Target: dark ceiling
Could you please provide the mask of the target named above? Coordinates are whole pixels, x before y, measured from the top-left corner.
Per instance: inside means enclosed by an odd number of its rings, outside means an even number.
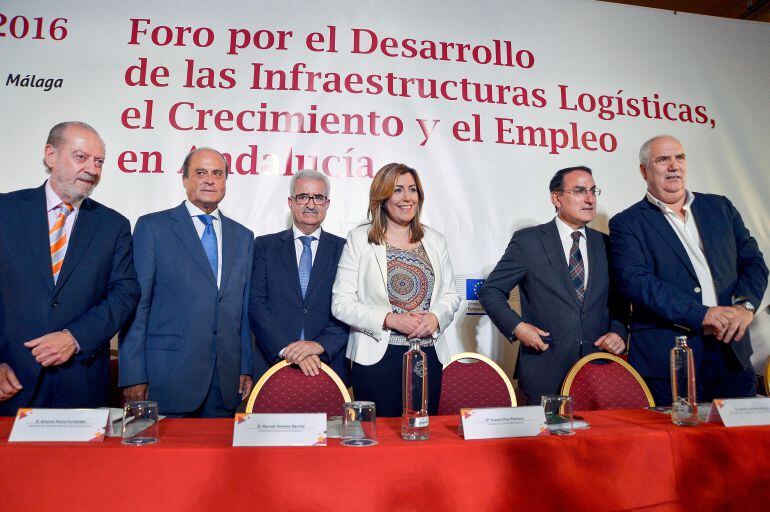
[[[614,3],[651,7],[660,9],[729,18],[766,22],[770,22],[770,0],[642,0],[608,0]]]

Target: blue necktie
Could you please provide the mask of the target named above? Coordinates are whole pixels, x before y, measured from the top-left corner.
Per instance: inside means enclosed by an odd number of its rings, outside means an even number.
[[[303,249],[300,258],[298,270],[302,294],[304,299],[306,293],[312,268],[312,254],[311,243],[315,238],[311,236],[301,236],[299,238],[303,245]]]
[[[311,242],[316,238],[311,236],[301,236],[299,238],[303,245],[303,250],[300,256],[299,267],[298,267],[300,283],[303,298],[305,297],[309,281],[312,268],[312,253]],[[299,339],[304,340],[305,338],[303,325]]]
[[[218,274],[218,261],[217,238],[213,226],[213,216],[209,215],[198,215],[197,218],[206,225],[201,240],[202,246],[211,266],[216,281]]]
[[[579,241],[582,235],[580,231],[576,231],[571,234],[573,242],[569,255],[569,267],[570,277],[576,292],[577,297],[581,304],[583,303],[585,294],[584,281],[584,265],[581,252],[579,246]]]

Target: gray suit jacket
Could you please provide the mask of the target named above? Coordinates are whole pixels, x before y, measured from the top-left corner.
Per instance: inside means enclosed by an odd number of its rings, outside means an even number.
[[[503,256],[487,279],[479,293],[479,298],[486,311],[499,330],[511,341],[516,340],[513,331],[522,320],[550,333],[544,340],[551,346],[544,353],[521,345],[517,365],[519,385],[533,403],[540,404],[540,395],[558,393],[564,378],[572,365],[581,357],[599,350],[593,344],[599,337],[609,332],[615,332],[625,339],[627,331],[624,319],[627,314],[627,303],[617,299],[611,291],[608,267],[608,236],[586,227],[589,273],[584,303],[579,302],[569,276],[568,267],[555,222],[551,222],[517,231],[513,236]],[[518,284],[520,289],[522,315],[517,314],[508,304],[509,292]]]

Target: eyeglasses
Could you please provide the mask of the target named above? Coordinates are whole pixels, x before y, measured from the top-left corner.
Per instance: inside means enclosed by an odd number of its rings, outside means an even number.
[[[595,197],[600,196],[601,194],[601,188],[593,187],[589,189],[584,187],[577,187],[570,190],[558,190],[561,192],[566,193],[570,193],[579,198],[585,198],[589,193]]]
[[[319,205],[323,205],[328,201],[328,197],[324,195],[320,194],[311,195],[303,193],[302,194],[298,194],[293,198],[296,203],[300,205],[306,205],[312,200],[314,204]]]

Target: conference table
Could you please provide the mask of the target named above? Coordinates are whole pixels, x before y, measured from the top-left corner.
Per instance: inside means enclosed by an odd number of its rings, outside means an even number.
[[[332,438],[326,447],[232,447],[233,420],[165,419],[160,422],[160,443],[148,446],[122,446],[119,438],[108,438],[100,443],[7,443],[13,418],[0,418],[0,511],[76,510],[80,511],[135,510],[189,511],[204,510],[355,510],[437,510],[444,511],[547,510],[743,511],[770,510],[770,427],[727,428],[713,424],[684,427],[673,426],[666,414],[642,409],[581,412],[590,427],[570,436],[546,436],[466,441],[457,434],[459,416],[432,417],[429,441],[401,441],[398,418],[377,419],[379,445],[371,447],[345,447]]]

